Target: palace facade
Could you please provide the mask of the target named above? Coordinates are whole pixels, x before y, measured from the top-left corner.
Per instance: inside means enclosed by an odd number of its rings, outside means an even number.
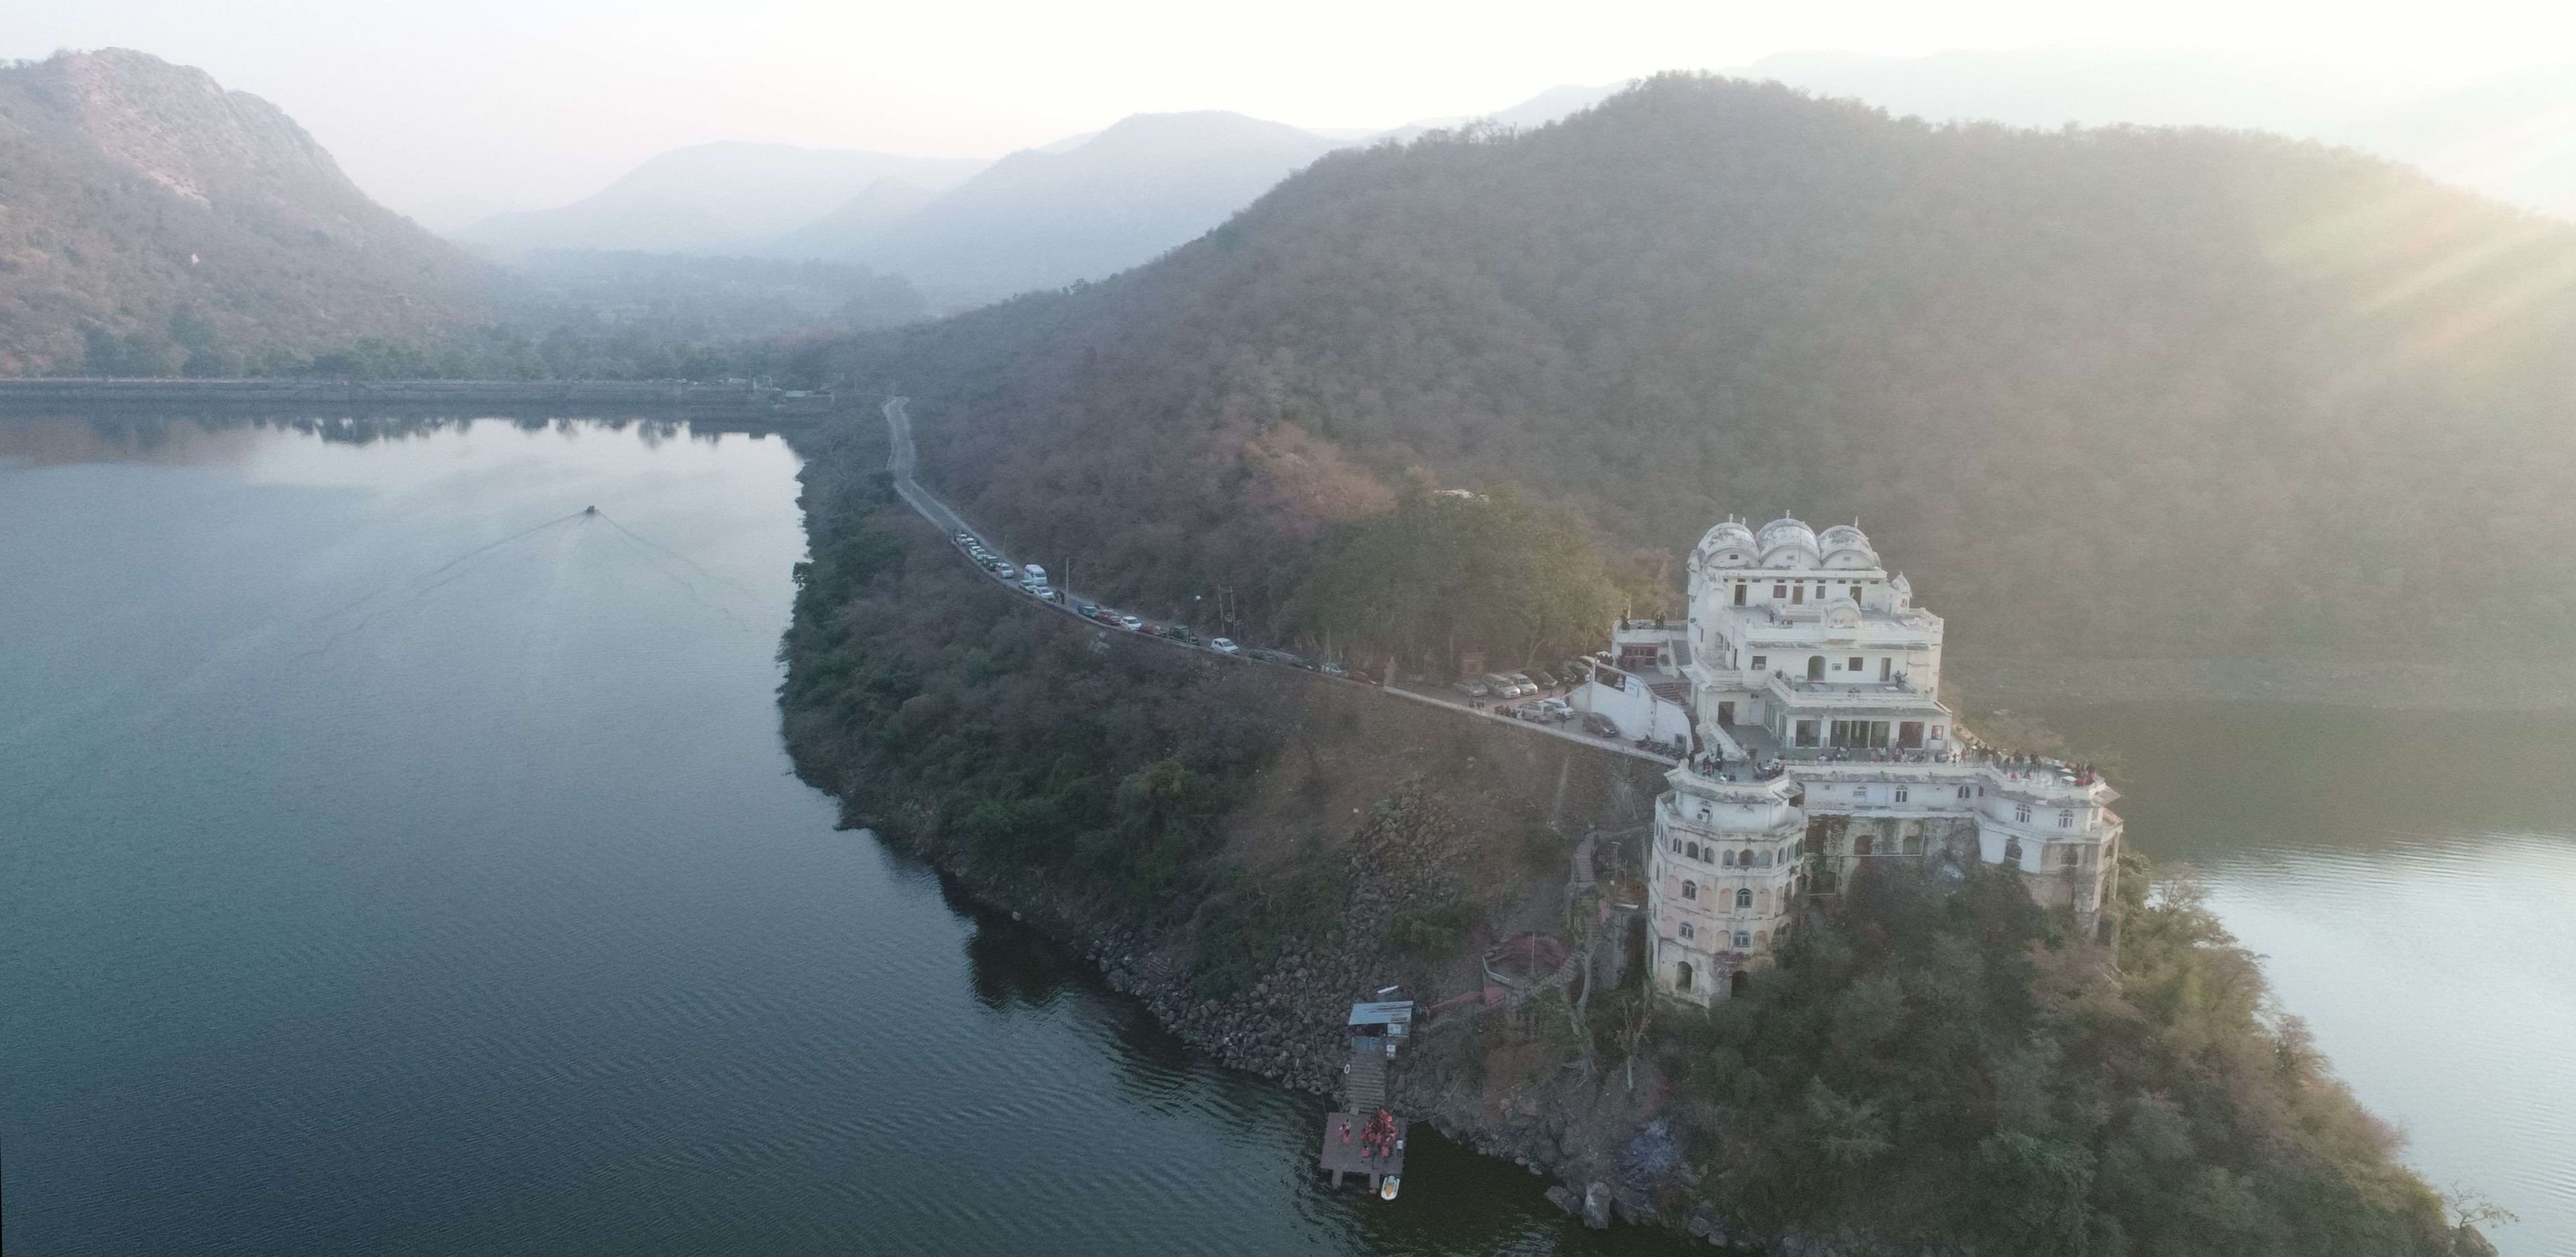
[[[1832,909],[1855,875],[1872,864],[1909,866],[1930,876],[1959,876],[1971,862],[2014,869],[2039,904],[2070,910],[2081,929],[2093,930],[2113,880],[2122,821],[2109,807],[2117,794],[2086,767],[2002,754],[1976,743],[1938,699],[1944,622],[1914,603],[1906,577],[1889,572],[1857,525],[1815,529],[1786,517],[1756,529],[1730,519],[1708,530],[1688,560],[1688,617],[1681,623],[1624,621],[1589,686],[1594,709],[1645,710],[1653,727],[1687,726],[1692,742],[1656,805],[1647,871],[1652,964],[1657,987],[1674,997],[1703,1004],[1738,990],[1749,972],[1768,966],[1810,909]]]

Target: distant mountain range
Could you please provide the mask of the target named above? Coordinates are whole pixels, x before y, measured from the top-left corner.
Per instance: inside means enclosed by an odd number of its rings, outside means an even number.
[[[809,256],[852,261],[908,277],[936,304],[975,305],[1021,292],[1100,278],[1148,261],[1212,228],[1284,178],[1341,144],[1308,131],[1223,111],[1135,115],[1067,150],[1017,152],[892,222],[829,233],[811,228],[786,240]]]
[[[1359,143],[1408,139],[1470,118],[1428,120],[1387,131],[1326,134],[1222,111],[1134,115],[1104,130],[1021,151],[991,163],[749,144],[704,144],[656,156],[591,198],[558,209],[496,216],[458,233],[458,240],[507,261],[540,249],[595,248],[858,263],[910,279],[935,306],[953,309],[1115,274],[1198,237],[1325,152]],[[1488,118],[1503,125],[1536,126],[1596,102],[1615,88],[1558,87]]]
[[[2103,125],[2204,126],[2261,130],[2355,147],[2414,165],[2433,175],[2501,200],[2576,220],[2576,61],[2550,65],[2393,104],[2390,85],[2259,57],[2049,48],[1899,57],[1820,52],[1780,54],[1727,73],[1864,103],[1933,121],[1988,120],[2019,126]]]
[[[697,145],[656,155],[594,195],[561,208],[497,215],[455,233],[458,240],[505,261],[538,249],[584,248],[736,255],[757,250],[773,237],[839,214],[866,196],[919,199],[954,186],[990,164],[980,159],[906,157],[869,152],[727,141]]]
[[[129,50],[107,49],[0,67],[0,375],[76,369],[119,374],[227,374],[269,352],[295,352],[369,336],[413,339],[482,316],[491,300],[490,269],[450,243],[368,200],[303,128],[266,100],[221,88],[207,73]]]

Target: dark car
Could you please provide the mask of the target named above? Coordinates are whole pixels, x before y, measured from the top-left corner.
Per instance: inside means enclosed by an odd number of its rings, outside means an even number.
[[[1582,718],[1583,731],[1596,737],[1615,738],[1620,736],[1620,731],[1616,724],[1596,713],[1585,713]]]
[[[1530,674],[1536,684],[1543,689],[1551,689],[1557,686],[1558,682],[1555,676],[1544,670],[1535,670]]]
[[[1077,603],[1076,608],[1079,614],[1086,618],[1097,618],[1099,609],[1097,605],[1086,601]]]
[[[1165,635],[1176,640],[1195,645],[1199,639],[1192,629],[1187,625],[1175,623],[1167,627]]]

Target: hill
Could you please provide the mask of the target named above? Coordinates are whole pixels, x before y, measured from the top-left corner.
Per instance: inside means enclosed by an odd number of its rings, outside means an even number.
[[[1339,145],[1337,141],[1295,128],[1221,111],[1133,116],[1070,148],[1016,152],[880,231],[835,243],[800,232],[808,247],[907,277],[935,303],[958,305],[1101,278],[1149,260],[1213,228],[1292,172]]]
[[[225,90],[204,72],[129,50],[107,49],[0,67],[0,341],[0,375],[81,369],[116,374],[229,373],[271,351],[294,351],[371,336],[409,339],[439,332],[480,316],[487,302],[485,269],[451,245],[367,199],[314,140],[280,109],[254,96]]]
[[[851,342],[830,369],[914,395],[924,476],[1021,550],[1074,555],[1104,593],[1165,607],[1225,585],[1280,638],[1314,628],[1314,577],[1414,482],[1508,491],[1583,519],[1642,610],[1678,584],[1678,559],[1713,518],[1802,508],[1811,518],[1861,518],[1973,652],[2036,651],[2071,657],[2468,658],[2551,651],[2569,642],[2571,483],[2576,483],[2576,229],[2479,200],[2382,160],[2239,131],[1939,126],[1741,81],[1667,75],[1557,124],[1516,134],[1449,136],[1330,155],[1203,239],[1115,280]]]
[[[980,159],[907,157],[869,152],[728,141],[697,145],[656,155],[594,195],[561,208],[496,215],[457,232],[458,240],[497,257],[513,258],[538,248],[719,254],[744,252],[767,238],[821,219],[888,178],[934,192],[953,185],[987,165]]]

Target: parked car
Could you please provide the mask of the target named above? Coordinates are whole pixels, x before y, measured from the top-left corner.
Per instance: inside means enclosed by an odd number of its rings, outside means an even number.
[[[1024,566],[1023,571],[1026,576],[1042,583],[1048,581],[1049,577],[1046,571],[1042,566],[1033,563]]]
[[[975,541],[971,534],[962,530],[952,533],[952,540],[962,546],[972,545]]]
[[[1166,628],[1165,635],[1173,639],[1194,645],[1198,643],[1199,639],[1191,628],[1185,624],[1173,623]]]
[[[1558,684],[1556,677],[1545,670],[1536,670],[1529,674],[1537,686],[1542,690],[1554,689]]]
[[[1597,737],[1614,738],[1620,737],[1620,730],[1615,723],[1597,713],[1585,713],[1582,717],[1582,731]]]
[[[1544,710],[1546,719],[1553,722],[1559,722],[1571,719],[1578,713],[1562,699],[1550,698],[1542,700],[1537,705]]]
[[[1019,570],[1013,565],[1006,561],[997,561],[992,566],[992,571],[998,576],[1007,580],[1015,580],[1019,578]]]
[[[1043,599],[1053,599],[1054,591],[1042,581],[1032,581],[1024,580],[1021,585],[1024,591],[1033,596]]]
[[[1472,680],[1462,680],[1456,683],[1455,688],[1472,699],[1483,699],[1491,696],[1492,692],[1487,686],[1480,682]]]
[[[1536,694],[1540,688],[1531,675],[1525,672],[1514,672],[1506,675],[1524,694]]]
[[[1136,626],[1136,630],[1144,635],[1160,637],[1167,636],[1167,631],[1161,626],[1140,621]]]
[[[1327,662],[1321,665],[1320,669],[1325,675],[1346,679],[1349,675],[1348,669],[1339,663]]]
[[[1153,630],[1138,617],[1133,615],[1122,615],[1117,618],[1118,626],[1131,631],[1149,632]]]
[[[1086,618],[1096,618],[1099,611],[1098,605],[1088,602],[1077,602],[1076,607],[1077,613]]]
[[[1239,647],[1231,639],[1223,637],[1217,637],[1210,640],[1208,644],[1210,648],[1220,653],[1231,654],[1239,653]]]
[[[1504,674],[1488,673],[1481,678],[1497,698],[1519,698],[1535,692],[1533,688],[1523,686]]]

